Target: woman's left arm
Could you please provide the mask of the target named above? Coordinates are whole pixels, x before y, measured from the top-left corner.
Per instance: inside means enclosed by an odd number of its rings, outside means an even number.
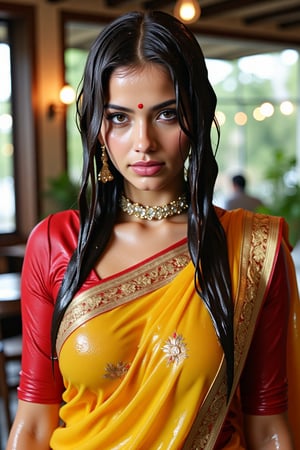
[[[247,446],[247,450],[295,450],[292,442],[287,419],[285,413],[265,416],[261,415],[244,415],[244,429]]]
[[[280,250],[270,286],[257,325],[241,379],[240,387],[241,391],[241,397],[244,415],[244,428],[247,450],[293,450],[292,440],[287,417],[288,403],[287,388],[288,384],[286,364],[287,352],[287,333],[289,310],[289,290],[285,266],[283,249]]]

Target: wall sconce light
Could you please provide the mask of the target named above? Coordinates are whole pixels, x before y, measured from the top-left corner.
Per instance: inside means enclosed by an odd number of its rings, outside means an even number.
[[[174,16],[183,22],[189,24],[196,22],[199,18],[201,14],[201,9],[198,0],[178,0],[174,8]]]
[[[48,108],[47,113],[48,118],[53,119],[55,116],[57,112],[64,111],[66,106],[72,104],[75,100],[76,94],[73,88],[69,85],[64,85],[61,89],[59,93],[59,98],[61,103],[57,103],[57,104],[53,103],[49,104]]]

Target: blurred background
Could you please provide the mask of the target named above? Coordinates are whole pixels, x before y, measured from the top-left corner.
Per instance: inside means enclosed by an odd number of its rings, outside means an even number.
[[[186,13],[185,19],[199,41],[205,55],[210,79],[218,98],[216,115],[221,129],[221,139],[217,153],[219,172],[215,192],[215,203],[223,208],[232,193],[231,177],[242,173],[247,181],[247,194],[260,198],[262,211],[284,216],[289,223],[297,270],[300,264],[300,58],[300,0],[151,0],[147,1],[109,0],[0,0],[0,273],[20,273],[28,234],[37,222],[48,213],[63,209],[75,207],[81,168],[81,143],[75,120],[75,99],[89,48],[101,29],[114,18],[127,11],[134,10],[160,9],[175,15]],[[20,333],[20,317],[10,321],[6,318],[0,320],[4,325],[6,336]],[[1,411],[1,430],[4,443],[7,428]],[[212,129],[212,140],[216,145],[216,135]],[[69,89],[61,91],[66,84]]]

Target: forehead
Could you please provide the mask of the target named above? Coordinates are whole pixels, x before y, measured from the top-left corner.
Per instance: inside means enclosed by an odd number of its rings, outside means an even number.
[[[129,85],[135,86],[138,84],[144,84],[150,87],[156,86],[164,84],[165,85],[173,86],[172,80],[170,75],[168,71],[163,65],[154,63],[148,63],[143,65],[133,66],[122,66],[115,69],[112,73],[110,77],[109,84],[110,95],[112,90],[117,84],[119,88],[126,87],[127,89]]]
[[[166,67],[161,64],[157,63],[147,62],[148,63],[143,63],[135,65],[121,66],[115,69],[112,73],[111,77],[120,77],[141,76],[145,76],[153,74],[161,73],[170,78],[169,73]]]

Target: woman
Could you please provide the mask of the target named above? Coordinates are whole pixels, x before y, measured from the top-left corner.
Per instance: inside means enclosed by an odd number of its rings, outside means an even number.
[[[212,200],[217,168],[210,137],[217,100],[208,79],[204,58],[196,40],[186,27],[174,18],[162,12],[128,14],[116,20],[102,32],[91,48],[78,101],[78,114],[84,154],[82,184],[79,200],[79,212],[66,211],[48,217],[33,230],[28,243],[22,278],[24,349],[17,415],[9,438],[8,449],[141,449],[293,449],[287,418],[287,392],[286,347],[297,344],[288,333],[289,301],[293,302],[293,269],[281,219],[239,211],[227,212],[213,207]]]

